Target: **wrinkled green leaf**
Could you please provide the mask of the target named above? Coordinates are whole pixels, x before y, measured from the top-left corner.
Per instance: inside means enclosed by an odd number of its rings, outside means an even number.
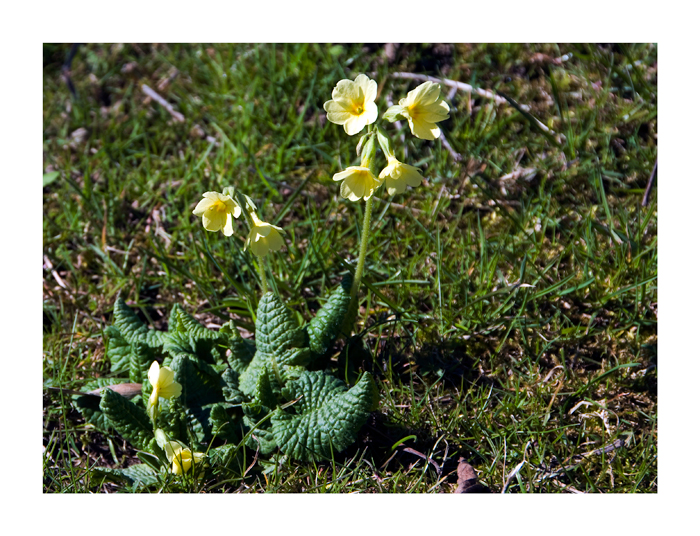
[[[93,468],[93,477],[99,478],[102,477],[115,482],[125,482],[132,487],[135,483],[138,486],[150,486],[159,482],[158,473],[146,464],[136,464],[124,469],[112,469],[99,467]]]
[[[239,374],[232,369],[227,369],[222,375],[221,377],[224,383],[222,390],[224,398],[227,402],[234,404],[240,404],[243,400],[243,393],[238,388]]]
[[[196,444],[200,444],[211,441],[212,436],[212,427],[210,419],[211,411],[215,404],[210,404],[203,406],[194,406],[186,408],[185,413],[187,431],[188,431],[186,443]]]
[[[230,350],[230,354],[228,357],[228,362],[231,368],[240,374],[245,371],[253,358],[256,351],[256,347],[254,342],[244,339],[240,334],[234,323],[231,321],[222,326],[219,332],[228,338],[228,343]]]
[[[83,396],[75,396],[73,403],[83,416],[87,422],[93,425],[101,431],[106,432],[112,427],[107,416],[105,415],[100,407],[101,396],[85,395]],[[127,382],[127,379],[109,378],[99,378],[85,384],[80,390],[84,392],[89,392],[104,387]]]
[[[129,373],[130,381],[136,383],[144,383],[148,382],[148,371],[156,357],[154,349],[143,343],[136,341],[131,346]]]
[[[319,357],[326,353],[341,333],[351,300],[352,274],[347,274],[339,285],[331,295],[326,303],[317,311],[316,315],[310,322],[307,328],[309,339],[309,346],[314,358]],[[349,332],[344,334],[349,337]]]
[[[100,408],[116,431],[137,449],[144,450],[147,448],[149,442],[153,436],[150,420],[145,410],[110,389],[103,389],[100,404]]]
[[[194,354],[200,359],[210,364],[225,365],[224,354],[225,348],[219,343],[226,338],[224,335],[203,326],[193,317],[176,304],[171,311],[167,335],[164,339],[164,350],[174,354],[185,352]]]
[[[264,423],[253,430],[252,434],[247,439],[245,445],[254,450],[258,450],[263,455],[268,455],[275,450],[278,446],[271,428],[269,420]],[[243,416],[243,421],[248,430],[256,426],[262,417],[246,415]]]
[[[237,417],[227,412],[223,404],[217,404],[212,407],[209,419],[212,432],[212,435],[216,434],[217,438],[228,441],[238,441],[240,437],[238,432],[239,426]]]
[[[104,331],[108,338],[106,348],[106,355],[110,362],[110,372],[117,373],[130,370],[131,346],[129,342],[123,337],[118,329],[114,326],[110,326]]]
[[[165,333],[150,329],[141,321],[133,310],[126,304],[122,298],[118,298],[115,304],[114,311],[114,325],[119,331],[122,336],[128,343],[141,342],[153,348],[161,348],[165,339]]]
[[[222,391],[223,383],[220,376],[212,366],[202,361],[192,354],[181,353],[174,356],[169,366],[175,373],[175,380],[182,385],[182,396],[183,403],[186,407],[199,406],[218,402],[224,399]]]
[[[230,462],[234,453],[238,447],[235,443],[230,443],[209,450],[208,457],[208,463],[212,466],[220,465],[226,467]]]
[[[308,364],[310,357],[310,352],[307,346],[308,338],[306,331],[300,328],[291,313],[273,292],[268,292],[261,299],[258,307],[256,323],[256,353],[250,364],[240,377],[239,388],[245,394],[251,397],[256,387],[258,376],[265,370],[272,371],[275,364],[279,372],[286,365],[302,366]]]
[[[188,422],[186,411],[179,399],[167,400],[160,400],[161,408],[161,412],[157,419],[158,427],[162,429],[170,438],[181,440],[187,438],[188,434],[187,426]]]
[[[298,380],[289,383],[282,391],[282,395],[289,401],[301,397],[298,402],[286,410],[277,409],[271,419],[274,437],[281,450],[292,457],[308,460],[316,458],[329,458],[332,449],[339,453],[355,441],[360,428],[366,421],[373,405],[375,387],[371,376],[365,372],[356,385],[350,389],[340,380],[321,371],[307,372]]]
[[[108,417],[103,413],[100,407],[100,397],[96,397],[91,395],[87,395],[75,398],[74,403],[75,406],[80,412],[87,422],[104,432],[108,431],[111,427]]]

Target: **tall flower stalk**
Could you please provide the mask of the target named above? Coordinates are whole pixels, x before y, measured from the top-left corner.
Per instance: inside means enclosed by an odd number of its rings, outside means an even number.
[[[282,228],[263,221],[257,216],[257,208],[251,198],[231,186],[224,188],[222,194],[215,192],[207,192],[203,194],[204,199],[199,203],[193,212],[196,216],[202,216],[203,225],[206,230],[215,232],[220,230],[227,236],[231,236],[233,232],[232,218],[238,218],[242,212],[249,228],[249,233],[245,242],[244,250],[249,250],[258,258],[256,264],[261,281],[262,295],[268,292],[268,283],[264,263],[264,259],[267,254],[278,250],[285,244],[281,235],[285,233]]]
[[[375,187],[366,199],[358,261],[351,289],[351,298],[355,299],[361,280],[364,268],[369,238],[373,200],[376,189]],[[377,136],[376,131],[372,130],[365,141],[362,148],[361,167],[368,170],[371,176],[377,183],[381,184],[376,177],[376,148]]]
[[[359,255],[351,291],[351,299],[355,301],[364,269],[368,246],[373,198],[383,183],[390,195],[400,194],[406,191],[407,186],[418,187],[423,178],[418,168],[398,161],[390,140],[377,126],[370,126],[378,117],[377,107],[374,101],[377,95],[377,83],[361,73],[355,80],[341,80],[332,91],[332,100],[325,102],[324,107],[329,121],[343,126],[348,135],[358,134],[368,125],[369,132],[361,137],[357,150],[361,157],[361,166],[351,166],[333,176],[333,180],[342,182],[340,190],[341,196],[351,201],[365,200],[365,206]],[[442,133],[436,123],[448,118],[449,107],[440,96],[440,85],[432,82],[426,82],[410,92],[399,104],[388,109],[382,119],[393,122],[401,118],[407,119],[412,134],[418,138],[429,140],[437,139]],[[378,142],[388,163],[380,173],[376,161],[376,144]]]

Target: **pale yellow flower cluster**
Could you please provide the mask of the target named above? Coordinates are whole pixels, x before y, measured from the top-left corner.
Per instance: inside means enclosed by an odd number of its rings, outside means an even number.
[[[440,85],[436,83],[427,81],[408,93],[407,97],[400,100],[398,105],[390,107],[383,117],[394,121],[396,116],[401,116],[408,120],[411,131],[416,137],[427,140],[437,139],[441,133],[440,128],[435,124],[449,118],[449,106],[440,96]]]
[[[271,251],[278,251],[284,243],[280,233],[284,233],[284,230],[280,227],[261,221],[255,212],[251,212],[250,216],[253,222],[253,225],[250,231],[245,244],[244,249],[249,248],[257,256],[262,257],[266,255]]]
[[[171,472],[177,475],[192,474],[197,478],[201,477],[204,471],[204,468],[202,463],[206,455],[200,452],[194,452],[177,441],[168,441],[163,445],[163,449],[169,462],[172,463]]]
[[[352,166],[332,176],[334,181],[343,181],[341,185],[341,196],[352,201],[357,201],[361,199],[367,200],[371,197],[376,189],[381,185],[381,181],[374,176],[369,168],[358,166]]]
[[[420,185],[423,178],[418,168],[398,161],[389,146],[381,145],[387,159],[387,165],[376,178],[368,165],[364,162],[359,166],[351,166],[333,176],[333,181],[341,181],[341,196],[351,201],[368,200],[374,193],[385,182],[389,195],[405,193],[407,186],[415,187]],[[341,80],[333,90],[332,100],[325,102],[324,107],[329,121],[343,126],[347,134],[352,135],[359,133],[364,127],[375,122],[378,116],[375,100],[377,95],[377,83],[361,73],[355,80]],[[412,91],[396,105],[389,108],[383,117],[390,121],[395,121],[400,117],[405,117],[414,136],[427,140],[437,139],[442,133],[436,123],[449,118],[449,105],[440,97],[440,85],[433,82],[425,82]],[[363,136],[358,147],[358,153],[365,139]]]
[[[422,177],[418,168],[398,161],[395,157],[390,155],[388,159],[388,164],[379,175],[379,179],[385,180],[388,193],[391,195],[399,194],[405,192],[407,185],[414,187],[419,186],[422,181]]]
[[[154,434],[157,445],[162,449],[170,465],[170,472],[176,475],[191,475],[196,478],[203,477],[206,454],[199,452],[195,452],[180,441],[170,440],[163,429],[156,429]]]
[[[332,100],[324,102],[324,109],[327,113],[328,120],[333,123],[343,125],[345,132],[349,135],[357,134],[367,125],[374,123],[378,116],[378,110],[374,101],[377,95],[377,85],[375,81],[371,80],[364,74],[359,74],[354,81],[345,79],[338,82],[332,93]]]
[[[148,379],[153,388],[149,401],[147,409],[149,414],[155,423],[159,410],[159,398],[171,399],[179,397],[182,392],[182,385],[174,380],[174,371],[167,367],[160,368],[158,362],[154,361],[148,371]]]
[[[182,385],[174,380],[174,371],[167,367],[160,368],[158,362],[154,361],[149,369],[148,376],[149,381],[153,387],[149,400],[149,406],[152,407],[156,406],[160,397],[168,399],[179,397],[182,391]]]
[[[232,197],[233,191],[231,187],[224,189],[224,193],[212,192],[205,192],[202,199],[193,211],[194,216],[202,217],[203,226],[206,230],[214,232],[221,230],[225,236],[231,236],[233,232],[232,218],[238,218],[242,212],[240,204]],[[256,256],[263,257],[270,252],[278,251],[284,244],[281,234],[285,231],[280,227],[261,221],[256,212],[257,208],[249,197],[245,196],[245,209],[250,217],[252,224],[243,249],[250,249]]]
[[[231,236],[233,232],[232,217],[237,218],[241,215],[241,207],[231,196],[222,194],[217,192],[205,192],[203,195],[204,199],[200,201],[193,211],[194,215],[202,218],[204,228],[209,231],[216,232],[221,230],[225,236]]]

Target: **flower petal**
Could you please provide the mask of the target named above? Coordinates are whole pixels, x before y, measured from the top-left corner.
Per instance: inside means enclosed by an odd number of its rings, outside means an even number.
[[[337,173],[333,175],[333,180],[336,181],[340,181],[351,175],[355,172],[353,168],[352,167]]]
[[[203,225],[206,230],[214,232],[218,231],[223,228],[226,222],[226,213],[215,210],[209,210],[204,213],[202,217],[203,221]]]
[[[441,131],[434,123],[430,123],[420,119],[409,118],[409,124],[411,131],[416,137],[427,140],[433,140],[439,138]]]
[[[227,212],[226,217],[226,222],[223,228],[223,234],[226,236],[231,236],[233,233],[232,214]],[[238,208],[238,209],[240,213],[240,208]]]
[[[443,100],[441,99],[427,106],[422,107],[422,113],[432,113],[440,115],[449,115],[449,105]]]
[[[355,78],[355,83],[359,85],[363,94],[365,107],[370,103],[373,103],[376,98],[377,92],[377,85],[376,81],[370,79],[364,74],[360,74]]]
[[[332,123],[340,125],[343,125],[353,117],[355,117],[354,115],[348,112],[332,112],[327,114],[328,120]]]
[[[367,124],[371,124],[375,122],[378,117],[378,110],[377,105],[373,102],[369,102],[365,104],[365,110],[362,116],[365,120]]]
[[[388,177],[386,180],[386,185],[387,191],[390,195],[394,195],[399,194],[405,192],[406,188],[406,184],[404,181],[395,179]]]
[[[165,386],[160,389],[159,396],[167,399],[176,398],[180,396],[182,392],[182,385],[178,382],[173,382]]]
[[[403,176],[406,183],[412,187],[416,187],[422,184],[422,176],[418,168],[408,165],[404,164],[403,167],[407,168]]]
[[[334,101],[338,101],[342,99],[346,99],[353,102],[361,102],[365,99],[360,100],[360,94],[361,90],[359,85],[348,79],[344,79],[339,81],[333,90],[332,94],[332,98]]]
[[[271,229],[271,231],[268,237],[268,243],[270,251],[279,251],[284,244],[284,242],[281,236],[275,229]]]
[[[152,407],[156,406],[159,396],[159,389],[155,386],[149,398],[149,406]]]
[[[264,238],[251,242],[250,247],[251,251],[256,255],[261,257],[265,256],[269,252],[269,248],[268,241]]]
[[[360,132],[367,124],[367,117],[364,113],[360,115],[351,115],[343,125],[345,132],[349,135],[354,135]]]
[[[351,201],[357,201],[361,199],[363,195],[358,195],[353,189],[353,187],[357,188],[357,184],[345,180],[341,185],[340,193],[342,197],[350,200]]]
[[[182,446],[178,442],[174,441],[168,441],[163,445],[163,449],[169,462],[173,462],[174,458],[179,455],[182,450]]]
[[[349,112],[355,108],[355,107],[352,101],[348,99],[342,98],[342,99],[326,101],[324,104],[324,111],[331,113],[336,113]]]
[[[416,104],[425,106],[435,102],[440,97],[440,84],[429,81],[427,81],[408,93],[407,98],[410,104]]]
[[[212,199],[206,198],[202,198],[197,205],[193,211],[194,216],[202,216],[206,210],[210,208],[213,203]]]
[[[168,367],[162,367],[159,372],[159,378],[158,380],[159,386],[164,387],[170,384],[174,381],[174,371]]]
[[[157,387],[160,374],[160,367],[157,361],[154,361],[149,369],[148,376],[149,381],[153,387]]]
[[[270,233],[271,229],[270,225],[264,222],[262,222],[258,225],[256,225],[255,229],[258,235],[262,237],[267,237]]]

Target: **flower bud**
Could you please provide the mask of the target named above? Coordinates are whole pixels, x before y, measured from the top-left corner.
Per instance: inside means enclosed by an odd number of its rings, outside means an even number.
[[[383,132],[382,130],[377,130],[377,136],[379,144],[387,160],[392,156],[396,156],[390,140]]]
[[[377,139],[376,132],[373,131],[369,136],[363,147],[361,157],[361,167],[368,168],[376,178],[379,172],[376,161]]]

